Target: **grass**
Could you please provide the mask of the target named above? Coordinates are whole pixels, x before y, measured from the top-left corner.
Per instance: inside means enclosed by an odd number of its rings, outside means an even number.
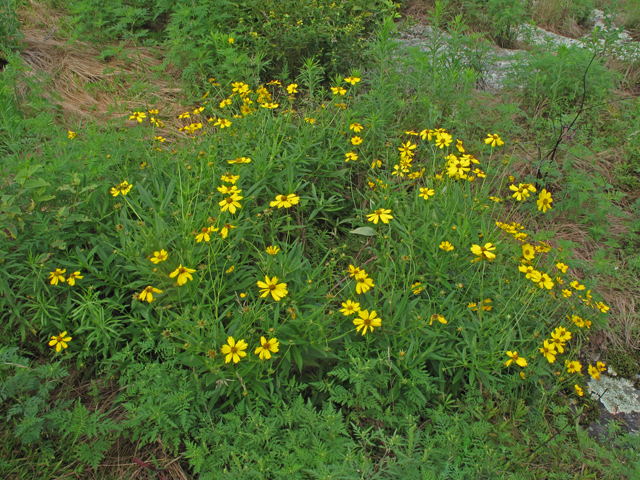
[[[177,75],[171,35],[178,13],[124,22],[123,4],[96,13],[95,19],[116,15],[98,39],[79,28],[56,4],[21,6],[23,26],[58,18],[63,32],[95,44],[66,46],[60,34],[47,39],[24,27],[25,46],[5,54],[10,63],[0,75],[3,169],[0,253],[3,335],[0,343],[2,472],[8,478],[132,478],[159,469],[166,478],[566,478],[635,478],[638,442],[612,423],[603,444],[589,438],[584,428],[599,415],[585,382],[609,364],[634,372],[638,262],[633,131],[637,130],[637,104],[630,97],[631,85],[606,62],[581,51],[533,52],[530,62],[517,63],[509,86],[499,93],[474,89],[490,49],[473,52],[466,28],[482,31],[482,21],[448,3],[429,13],[432,23],[450,31],[436,36],[427,57],[399,46],[389,5],[376,4],[364,18],[356,1],[339,6],[351,16],[335,30],[354,29],[350,42],[367,47],[341,72],[328,55],[313,55],[314,24],[292,22],[279,11],[272,21],[290,25],[312,54],[289,64],[262,43],[258,22],[233,31],[210,30],[219,61],[214,79],[207,56]],[[508,43],[510,28],[526,14],[514,8],[503,15],[493,38]],[[547,155],[576,116],[551,160]],[[69,9],[87,12],[91,2],[76,2]],[[331,9],[301,2],[301,8]],[[244,35],[259,31],[255,44]]]

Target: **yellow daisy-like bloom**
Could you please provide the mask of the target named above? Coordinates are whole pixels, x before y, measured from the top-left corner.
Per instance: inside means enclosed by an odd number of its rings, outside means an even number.
[[[305,122],[311,124],[313,124],[317,121],[314,118],[306,117],[304,119]]]
[[[260,346],[255,350],[255,354],[258,354],[260,359],[263,360],[267,359],[267,360],[271,358],[271,353],[275,353],[279,351],[279,343],[275,337],[267,341],[265,337],[261,337],[260,342]]]
[[[71,273],[67,279],[67,283],[71,286],[73,286],[75,285],[75,281],[83,278],[80,271],[76,271],[76,272]]]
[[[427,129],[425,129],[420,132],[420,136],[422,140],[432,141],[432,136],[433,136],[435,132],[433,130]]]
[[[110,193],[115,197],[121,194],[124,196],[128,194],[132,187],[132,184],[129,184],[126,180],[121,183],[115,187],[110,188]]]
[[[414,295],[418,295],[423,291],[424,287],[423,287],[421,282],[416,282],[412,284],[410,288],[411,288],[412,292]]]
[[[598,368],[591,365],[589,365],[588,368],[588,372],[591,377],[595,380],[599,380],[600,378],[600,371]]]
[[[528,364],[526,359],[519,356],[517,352],[518,351],[507,351],[506,353],[510,358],[506,363],[507,368],[510,365],[514,362],[518,365],[523,368],[527,366]]]
[[[551,344],[552,342],[559,353],[564,353],[564,345],[567,341],[571,339],[572,335],[571,332],[567,331],[564,327],[557,327],[551,334]]]
[[[227,238],[229,232],[236,227],[228,223],[225,223],[219,233],[219,234],[223,239]],[[214,231],[216,230],[218,229],[214,229]]]
[[[442,241],[439,246],[439,248],[447,252],[454,250],[454,247],[450,242],[446,241]]]
[[[437,321],[443,324],[447,324],[447,321],[444,316],[443,316],[439,314],[433,314],[430,318],[430,320],[429,325],[432,326],[433,322],[436,321]]]
[[[218,126],[222,129],[230,127],[232,124],[232,122],[228,120],[223,118],[219,118],[214,124],[214,126]]]
[[[270,294],[275,301],[279,301],[288,294],[287,287],[287,283],[282,283],[278,284],[278,278],[274,276],[271,280],[268,276],[265,276],[265,282],[259,281],[258,280],[257,284],[260,289],[261,297],[266,297]]]
[[[201,229],[201,233],[196,236],[196,242],[199,243],[203,241],[208,242],[210,241],[210,234],[212,233],[213,229],[212,227],[204,227]]]
[[[270,109],[274,109],[279,107],[279,104],[277,103],[270,102],[266,102],[259,105],[263,108]]]
[[[552,280],[548,274],[537,271],[533,271],[530,278],[533,282],[537,284],[541,289],[544,288],[550,290],[553,288],[554,284]]]
[[[456,147],[460,153],[465,153],[465,151],[462,140],[458,139],[456,141]]]
[[[347,92],[345,88],[341,87],[331,87],[332,93],[335,95],[339,95],[344,96]]]
[[[228,274],[229,274],[233,272],[235,270],[235,266],[233,265],[224,272]]]
[[[486,260],[493,261],[497,256],[491,251],[496,250],[496,246],[491,243],[487,243],[483,246],[477,245],[472,245],[471,249],[470,249],[472,253],[478,257],[472,261],[477,261]]]
[[[357,280],[356,289],[357,294],[362,294],[367,292],[371,288],[375,286],[372,279],[368,277],[368,275],[363,271],[362,271],[356,275],[355,278]]]
[[[355,136],[351,138],[351,143],[354,145],[358,145],[362,143],[363,141],[363,139],[362,138],[358,136]]]
[[[535,257],[535,249],[531,245],[527,243],[522,245],[522,253],[525,260],[530,261],[528,260],[533,260]]]
[[[574,282],[570,282],[570,286],[576,290],[583,290],[586,288],[583,284],[582,286],[578,281],[572,281]]]
[[[374,160],[371,164],[371,168],[373,169],[377,168],[381,168],[382,164],[382,162],[378,159],[374,159]]]
[[[436,137],[435,145],[441,149],[442,149],[446,146],[447,147],[451,144],[452,140],[452,136],[450,134],[446,133],[438,133]]]
[[[596,365],[596,366],[600,372],[603,372],[607,370],[606,364],[603,362],[598,361]]]
[[[538,210],[542,210],[545,214],[547,210],[552,208],[551,204],[553,200],[550,193],[543,189],[539,195],[539,199],[537,200]]]
[[[154,251],[154,253],[152,257],[150,257],[150,261],[154,263],[155,264],[157,264],[168,259],[168,253],[163,249],[159,250],[161,251]]]
[[[131,116],[130,115],[129,120],[135,120],[139,122],[137,123],[140,123],[147,117],[145,112],[139,112],[135,111],[137,112],[133,112]]]
[[[66,349],[68,347],[67,342],[71,341],[73,337],[68,337],[66,331],[65,331],[56,336],[52,336],[49,342],[49,346],[55,346],[56,352],[60,352],[61,349],[64,348]]]
[[[220,108],[224,108],[228,105],[231,105],[232,103],[231,97],[226,99],[222,100],[219,106]]]
[[[68,138],[70,139],[74,139],[76,137],[76,133],[72,131],[68,131]]]
[[[235,193],[229,197],[223,199],[219,204],[221,208],[221,212],[228,211],[232,214],[236,214],[236,209],[240,209],[241,205],[238,201],[244,198],[240,196]]]
[[[357,123],[353,123],[349,125],[349,128],[355,132],[356,133],[360,133],[364,128],[361,124]]]
[[[63,275],[66,271],[66,269],[60,269],[56,268],[54,272],[50,272],[50,276],[47,278],[50,280],[50,284],[52,285],[56,285],[60,282],[65,282],[65,278]]]
[[[377,209],[377,210],[370,214],[367,214],[367,218],[369,222],[373,222],[376,225],[378,221],[382,221],[383,223],[388,224],[390,220],[394,217],[390,215],[391,211],[390,209],[382,209]]]
[[[279,247],[275,246],[270,246],[266,248],[266,253],[273,256],[277,254],[280,250]]]
[[[235,184],[240,177],[239,175],[232,175],[227,172],[226,174],[221,176],[221,180],[224,182]]]
[[[569,360],[565,361],[565,366],[566,366],[569,373],[577,373],[581,375],[582,365],[577,361],[567,361]]]
[[[301,198],[294,193],[292,193],[287,195],[286,194],[278,195],[275,200],[270,202],[270,207],[285,208],[289,208],[294,205],[298,204]]]
[[[249,92],[249,85],[245,84],[242,82],[235,82],[233,83],[232,84],[232,92],[237,93],[242,96],[243,95]]]
[[[349,77],[344,78],[344,81],[352,85],[354,85],[362,80],[358,77],[349,76]]]
[[[146,301],[150,303],[154,300],[153,296],[153,292],[159,294],[163,293],[162,290],[157,289],[151,286],[147,286],[139,295],[139,299],[142,301]]]
[[[345,153],[345,162],[353,161],[357,161],[358,159],[358,155],[354,152],[349,152]]]
[[[360,305],[358,302],[354,302],[348,299],[346,303],[344,302],[341,304],[343,308],[339,310],[345,316],[349,316],[356,313],[360,311]]]
[[[537,272],[533,266],[529,265],[520,265],[518,268],[520,272],[525,273],[527,279],[531,279],[532,275],[536,272]]]
[[[561,262],[560,262],[556,264],[556,268],[562,272],[562,273],[566,273],[568,269],[568,265],[565,264]]]
[[[352,265],[349,265],[348,270],[350,277],[354,277],[361,273],[361,272],[364,273],[364,270],[359,267],[356,267]]]
[[[359,318],[354,319],[353,323],[356,325],[356,331],[359,332],[362,328],[363,330],[362,334],[363,336],[367,333],[368,329],[373,332],[374,327],[381,327],[381,318],[377,317],[377,314],[375,310],[368,312],[368,310],[362,310],[358,312]]]
[[[290,94],[298,93],[297,89],[298,85],[299,84],[291,83],[293,84],[289,84],[286,88],[287,92]]]
[[[227,342],[227,344],[223,345],[221,350],[224,355],[226,355],[225,359],[225,363],[230,363],[232,360],[235,365],[241,360],[241,357],[245,357],[247,354],[243,351],[247,349],[248,345],[243,339],[236,342],[233,337],[229,336]]]
[[[231,164],[243,164],[250,163],[251,161],[251,159],[246,157],[237,157],[236,159],[232,160],[228,160],[228,163]]]
[[[572,296],[572,291],[567,289],[563,289],[562,292],[562,294],[564,298],[568,298]]]
[[[579,396],[583,396],[584,394],[583,389],[579,386],[576,384],[575,383],[574,387],[577,395]]]
[[[554,363],[556,358],[557,353],[553,344],[550,344],[548,340],[545,340],[542,347],[539,348],[540,353],[547,359],[549,363]]]
[[[407,156],[412,157],[414,154],[413,150],[417,149],[417,144],[412,144],[411,141],[407,141],[406,143],[402,143],[400,148],[399,146],[398,150],[400,151],[402,157],[406,157]]]
[[[428,200],[431,195],[432,197],[435,193],[435,191],[434,189],[424,188],[420,188],[419,190],[420,192],[419,197],[421,197],[425,199],[423,200]]]
[[[191,273],[193,273],[197,270],[184,267],[180,264],[178,268],[170,274],[170,278],[178,277],[177,280],[178,285],[181,286],[185,284],[189,280],[193,280]]]
[[[229,186],[227,185],[223,185],[217,188],[218,191],[224,195],[230,195],[235,193],[239,194],[243,191],[239,189],[234,185]]]
[[[490,145],[493,147],[500,146],[504,144],[504,143],[501,139],[498,134],[488,134],[488,136],[485,140],[485,144]]]

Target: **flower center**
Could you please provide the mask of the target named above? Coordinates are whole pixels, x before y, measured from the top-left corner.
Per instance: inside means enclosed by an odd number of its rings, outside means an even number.
[[[281,195],[280,199],[281,201],[285,201],[287,200],[287,196],[285,195]]]
[[[269,289],[271,290],[275,290],[276,289],[276,285],[269,285]]]
[[[235,347],[231,347],[230,352],[230,353],[234,354],[237,353],[237,347],[233,346]]]
[[[371,322],[371,319],[367,319],[363,321],[364,325],[369,326],[370,326]]]
[[[226,200],[228,204],[230,204],[234,202],[233,198],[232,197],[228,197]]]

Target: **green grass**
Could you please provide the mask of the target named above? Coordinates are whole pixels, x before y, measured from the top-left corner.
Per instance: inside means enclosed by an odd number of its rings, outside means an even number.
[[[572,141],[562,144],[553,160],[539,161],[555,145],[559,125],[570,122],[580,110],[582,91],[576,88],[591,57],[582,51],[536,52],[534,78],[524,64],[516,69],[512,87],[497,95],[473,89],[484,56],[469,57],[462,18],[453,23],[453,39],[435,38],[430,62],[393,42],[396,29],[384,1],[372,7],[367,30],[353,30],[366,48],[340,72],[330,56],[304,51],[290,64],[268,50],[212,33],[223,59],[210,82],[206,58],[191,65],[198,75],[185,77],[184,114],[179,119],[154,103],[109,122],[68,123],[44,93],[49,83],[24,74],[16,55],[0,77],[3,167],[0,219],[0,308],[3,332],[0,346],[2,473],[9,478],[110,478],[131,475],[131,457],[162,467],[172,458],[190,478],[635,478],[638,443],[611,424],[609,445],[597,444],[582,428],[598,415],[584,382],[597,363],[587,361],[591,336],[614,328],[617,314],[598,292],[611,275],[623,290],[637,280],[637,266],[618,275],[611,272],[620,254],[633,265],[638,227],[627,221],[624,237],[612,231],[612,212],[625,220],[624,187],[636,180],[629,163],[619,167],[627,176],[580,171],[597,154],[617,147],[637,123],[637,105],[610,93],[621,79],[598,61],[587,76],[588,96]],[[181,18],[171,3],[165,13],[122,6],[114,13],[136,17],[128,23],[110,11],[80,1],[71,8],[111,21],[95,40],[104,44],[127,39],[159,45],[171,38],[171,26]],[[565,224],[577,225],[608,250],[585,260],[581,244],[561,231]],[[237,47],[242,49],[241,65],[255,54],[273,61],[268,69],[233,65]],[[319,25],[304,25],[299,33],[309,43]],[[360,3],[346,3],[357,27]],[[554,202],[545,212],[539,205],[549,191]],[[97,386],[108,379],[120,385],[103,391]],[[245,16],[246,33],[261,23]],[[443,6],[433,21],[447,25]],[[567,362],[580,362],[581,373],[570,372]],[[163,459],[149,457],[160,441]],[[188,10],[225,6],[214,1]],[[314,9],[334,8],[329,5],[300,2]],[[217,28],[200,19],[197,30]],[[557,339],[552,355],[540,351]],[[451,41],[449,55],[438,48]],[[272,295],[264,283],[278,285]]]

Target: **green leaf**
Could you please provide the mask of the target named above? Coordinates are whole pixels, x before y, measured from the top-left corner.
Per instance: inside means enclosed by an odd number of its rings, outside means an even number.
[[[375,236],[378,234],[377,233],[373,228],[369,227],[361,227],[351,231],[350,232],[350,233],[359,235],[370,236]]]

